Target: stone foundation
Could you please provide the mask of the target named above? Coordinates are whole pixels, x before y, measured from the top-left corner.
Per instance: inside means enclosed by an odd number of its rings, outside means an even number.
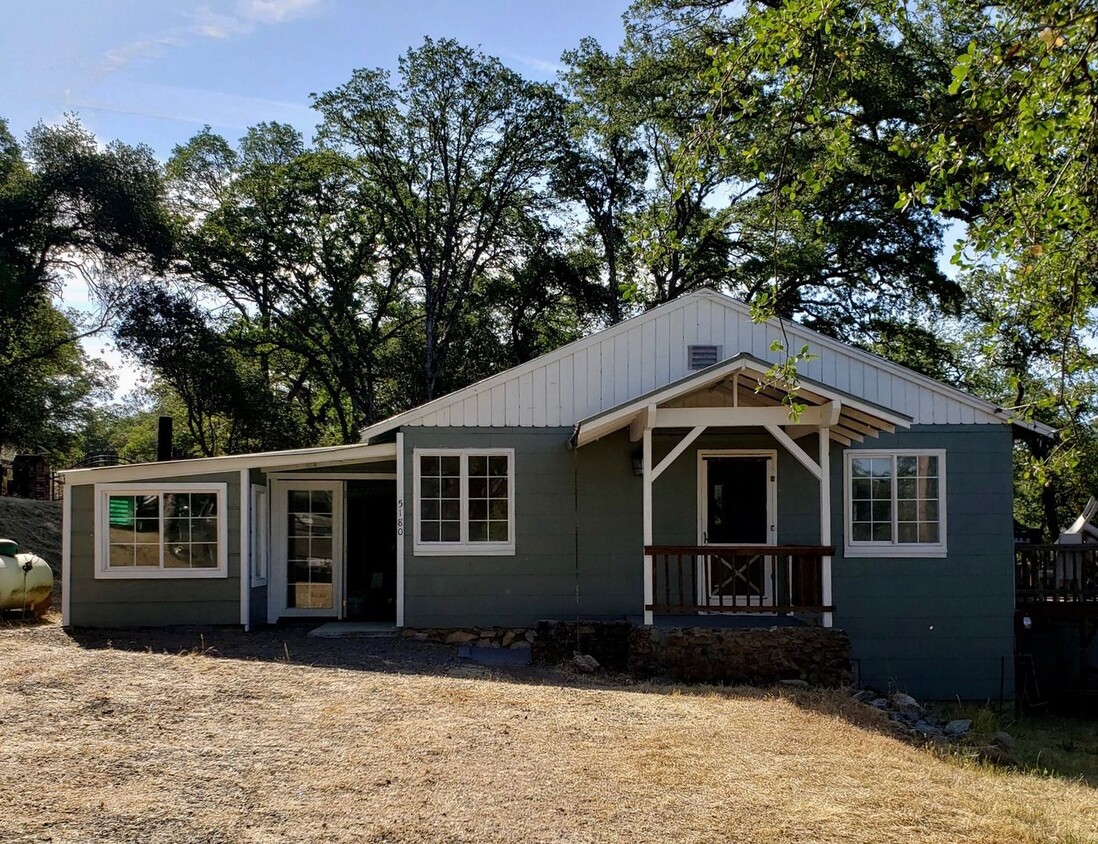
[[[491,628],[402,628],[401,635],[405,638],[454,645],[469,645],[490,648],[530,649],[535,639],[535,632],[528,628],[512,628],[495,627]]]
[[[403,629],[402,636],[418,640],[490,648],[530,648],[533,663],[553,665],[566,662],[578,653],[592,655],[605,670],[631,673],[640,678],[663,676],[688,683],[741,683],[765,685],[783,681],[801,681],[813,685],[833,687],[850,684],[850,643],[845,631],[819,627],[717,628],[696,627],[668,628],[635,626],[627,621],[590,622],[539,621],[535,629],[503,627],[459,629],[447,628]]]
[[[651,628],[637,627],[630,638],[628,671],[639,677],[665,675],[684,682],[768,684],[783,681],[802,681],[812,685],[836,687],[851,683],[849,639],[844,631],[819,627],[728,628]]]

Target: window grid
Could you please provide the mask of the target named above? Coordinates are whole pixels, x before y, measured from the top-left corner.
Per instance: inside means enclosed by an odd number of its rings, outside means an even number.
[[[907,453],[852,455],[850,459],[850,542],[857,544],[882,544],[900,546],[943,545],[940,485],[941,462],[939,453],[921,453]]]
[[[513,450],[415,450],[417,480],[417,546],[427,552],[513,553]]]
[[[182,485],[180,487],[143,485],[121,485],[97,487],[97,524],[102,533],[97,539],[96,576],[142,577],[191,575],[198,576],[224,576],[225,552],[220,497],[225,493],[219,488]]]

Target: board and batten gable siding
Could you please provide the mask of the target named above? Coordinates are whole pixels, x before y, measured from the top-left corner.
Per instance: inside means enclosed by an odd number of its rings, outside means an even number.
[[[747,306],[722,295],[704,292],[686,296],[572,344],[366,430],[366,436],[395,427],[571,427],[584,418],[603,412],[688,376],[687,347],[694,344],[719,345],[723,360],[744,352],[766,361],[776,361],[778,354],[770,350],[775,339],[797,349],[806,343],[818,358],[799,364],[799,372],[805,377],[911,417],[915,424],[1002,424],[992,405],[793,323],[784,323],[785,332],[776,322],[752,323]]]
[[[228,576],[223,578],[177,579],[96,579],[94,575],[95,532],[94,501],[94,484],[68,486],[66,493],[72,496],[71,522],[69,532],[71,577],[70,581],[71,607],[69,625],[76,627],[114,627],[192,624],[239,624],[241,615],[240,500],[239,472],[178,477],[163,481],[154,476],[132,483],[223,483],[227,485]]]
[[[915,426],[853,448],[945,448],[947,481],[947,556],[938,558],[846,558],[843,554],[843,449],[832,449],[833,534],[837,548],[833,563],[834,624],[849,633],[857,672],[862,685],[884,691],[895,689],[909,691],[922,699],[990,699],[1002,694],[1013,698],[1013,650],[1014,584],[1012,438],[1010,426]]]

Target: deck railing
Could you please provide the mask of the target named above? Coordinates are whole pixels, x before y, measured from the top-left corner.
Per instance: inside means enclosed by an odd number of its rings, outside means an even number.
[[[645,546],[645,554],[651,558],[653,582],[653,603],[645,608],[661,614],[684,614],[702,612],[745,613],[816,613],[833,611],[834,607],[823,604],[823,558],[834,554],[833,547],[788,545],[782,546],[664,546]]]
[[[1071,604],[1098,603],[1098,544],[1062,545],[1020,545],[1015,546],[1016,601],[1019,606],[1043,606],[1056,603]]]

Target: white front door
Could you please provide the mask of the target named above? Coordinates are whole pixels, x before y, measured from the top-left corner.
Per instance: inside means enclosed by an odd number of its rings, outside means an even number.
[[[761,550],[776,543],[776,454],[772,451],[699,451],[699,545],[740,546],[761,546],[758,554],[730,555],[711,554],[706,557],[706,565],[698,566],[698,604],[721,605],[770,605],[773,594],[773,557]]]
[[[302,480],[287,479],[272,481],[273,507],[272,554],[273,570],[271,576],[269,603],[272,619],[289,616],[309,616],[342,617],[344,511],[342,481]]]

